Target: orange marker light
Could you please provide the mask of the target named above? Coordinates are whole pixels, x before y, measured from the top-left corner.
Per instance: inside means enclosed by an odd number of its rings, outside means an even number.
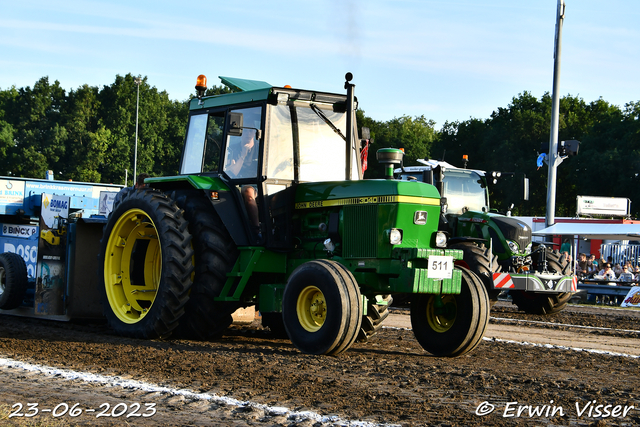
[[[284,88],[292,88],[291,85],[285,85]]]
[[[197,95],[200,100],[205,93],[207,88],[206,85],[206,76],[204,75],[199,75],[197,78],[197,82],[195,88],[197,92]]]
[[[468,155],[464,154],[466,155],[461,156],[464,158],[462,159],[468,161]]]
[[[404,148],[400,148],[400,150],[404,153],[405,153],[405,149]]]

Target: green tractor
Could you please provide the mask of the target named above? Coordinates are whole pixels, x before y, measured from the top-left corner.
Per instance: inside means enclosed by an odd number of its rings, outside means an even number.
[[[446,206],[439,228],[450,236],[447,248],[463,250],[464,256],[460,264],[473,271],[481,278],[487,290],[492,304],[496,302],[501,292],[508,292],[519,309],[531,314],[553,314],[563,310],[577,290],[577,279],[572,271],[568,260],[563,259],[559,252],[542,243],[532,242],[532,229],[521,220],[490,210],[487,180],[484,171],[456,167],[444,161],[418,159],[421,166],[400,167],[394,170],[396,178],[405,181],[417,181],[431,183],[438,188]]]
[[[348,349],[356,340],[365,341],[380,329],[395,294],[411,295],[411,322],[416,337],[425,350],[438,356],[460,356],[479,345],[488,322],[489,302],[486,290],[478,276],[466,268],[453,264],[463,258],[463,250],[447,249],[446,235],[438,231],[441,198],[433,185],[389,179],[363,180],[355,118],[356,101],[351,73],[346,74],[346,95],[272,86],[265,82],[221,77],[222,82],[235,89],[234,93],[205,97],[206,77],[198,76],[198,97],[192,100],[179,176],[148,178],[146,188],[130,191],[115,203],[103,233],[100,260],[104,269],[101,289],[106,318],[117,334],[139,338],[178,336],[206,340],[220,336],[232,321],[231,314],[240,307],[257,306],[267,327],[285,332],[294,345],[304,353],[336,355]],[[380,154],[380,161],[392,165],[398,154],[393,151]]]

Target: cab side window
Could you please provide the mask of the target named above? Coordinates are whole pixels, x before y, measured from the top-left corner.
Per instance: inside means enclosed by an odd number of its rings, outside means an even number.
[[[224,123],[224,115],[220,113],[209,115],[205,143],[203,168],[202,172],[218,172],[219,169],[222,150]]]
[[[231,178],[253,178],[257,176],[258,172],[258,163],[260,147],[260,141],[257,137],[257,130],[261,129],[262,111],[261,107],[233,110],[233,112],[242,113],[244,122],[241,136],[228,136],[224,162],[224,172]]]

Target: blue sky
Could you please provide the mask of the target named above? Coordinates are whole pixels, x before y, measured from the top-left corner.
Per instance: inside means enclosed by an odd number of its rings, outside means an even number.
[[[94,1],[90,0],[44,1],[39,0],[19,1],[0,0],[0,89],[31,86],[44,75],[68,90],[87,84],[100,87],[111,84],[119,73],[146,76],[150,85],[167,92],[172,100],[185,100],[193,92],[197,75],[206,74],[209,84],[220,84],[219,75],[267,81],[273,84],[343,93],[344,73],[352,71],[360,106],[370,118],[384,121],[405,115],[435,119],[437,130],[447,121],[486,118],[498,107],[506,107],[514,96],[527,90],[537,97],[551,91],[553,76],[553,46],[557,0],[514,1],[510,0],[415,0],[393,1],[372,0],[260,1]],[[640,99],[640,3],[636,0],[566,0],[566,17],[563,28],[560,95],[572,94],[589,102],[600,98],[619,106]]]

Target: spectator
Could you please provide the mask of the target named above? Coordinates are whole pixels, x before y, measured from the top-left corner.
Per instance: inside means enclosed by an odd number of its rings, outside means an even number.
[[[640,281],[640,266],[636,265],[634,269],[634,281]]]
[[[565,238],[563,241],[562,246],[561,244],[560,252],[565,252],[570,253],[571,251],[571,245],[570,240],[569,238]]]
[[[596,256],[593,254],[590,255],[590,260],[592,267],[592,272],[597,272],[598,270],[598,261],[596,260]]]
[[[590,271],[587,259],[586,254],[582,253],[580,253],[579,258],[579,260],[577,264],[577,270],[579,277],[583,277],[587,276],[590,272]]]
[[[619,277],[618,279],[623,282],[631,282],[635,279],[633,274],[626,265],[622,268],[622,272]]]
[[[620,273],[621,275],[623,271],[622,268],[619,263],[615,263],[613,267],[613,272],[617,275],[615,276],[620,276]]]
[[[608,264],[605,264],[603,269],[597,274],[602,277],[603,279],[608,280],[616,280],[616,276],[611,267],[611,263],[606,263]]]

